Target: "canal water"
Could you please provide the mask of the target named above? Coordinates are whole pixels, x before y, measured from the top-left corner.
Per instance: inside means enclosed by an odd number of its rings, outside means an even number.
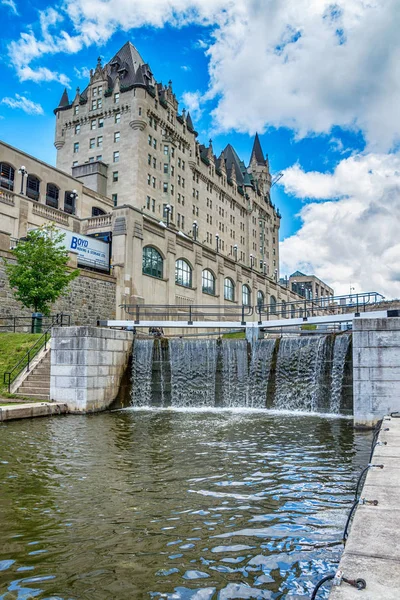
[[[341,537],[360,469],[368,462],[370,434],[353,432],[352,421],[344,418],[237,410],[127,410],[92,416],[72,416],[11,422],[0,425],[0,511],[1,533],[0,558],[0,599],[93,600],[134,600],[138,599],[203,600],[310,598],[313,584],[336,567],[342,550]],[[318,598],[328,597],[323,591]]]

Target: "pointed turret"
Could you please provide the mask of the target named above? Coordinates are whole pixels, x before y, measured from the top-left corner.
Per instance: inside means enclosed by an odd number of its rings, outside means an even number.
[[[133,81],[133,85],[136,87],[146,87],[146,85],[143,74],[141,66],[139,66],[134,77]]]
[[[194,128],[192,120],[190,114],[189,110],[186,116],[186,124],[188,129],[193,132],[194,130]]]
[[[70,104],[68,96],[67,89],[65,88],[59,103],[58,108],[62,108],[69,105]]]
[[[266,164],[258,135],[258,133],[256,133],[254,141],[253,146],[252,152],[250,160],[250,164],[254,162],[259,165],[263,165]]]

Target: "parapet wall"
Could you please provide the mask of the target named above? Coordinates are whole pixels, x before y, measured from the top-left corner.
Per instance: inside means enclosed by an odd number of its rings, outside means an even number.
[[[354,426],[361,426],[371,427],[386,414],[396,411],[400,411],[400,317],[390,317],[386,318],[353,320],[353,375],[354,397]]]
[[[127,366],[132,346],[133,332],[93,327],[56,327],[52,331],[51,372],[50,399],[54,401],[65,402],[70,412],[77,413],[95,412],[107,409],[117,396],[122,376]]]

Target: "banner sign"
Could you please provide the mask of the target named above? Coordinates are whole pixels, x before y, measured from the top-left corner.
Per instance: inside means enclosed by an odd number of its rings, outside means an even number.
[[[110,244],[107,243],[93,237],[80,234],[60,228],[56,228],[63,234],[65,234],[63,244],[69,251],[78,255],[77,260],[77,265],[88,266],[98,269],[103,270],[108,272],[110,267]]]

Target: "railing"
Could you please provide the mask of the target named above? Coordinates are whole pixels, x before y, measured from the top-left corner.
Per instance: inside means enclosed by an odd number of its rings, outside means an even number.
[[[15,203],[14,198],[14,194],[13,192],[2,189],[0,191],[0,201],[4,203],[9,205],[14,206]]]
[[[285,318],[301,318],[305,321],[310,317],[324,315],[337,315],[355,312],[356,316],[382,301],[385,298],[380,294],[376,292],[367,292],[363,293],[330,297],[327,296],[311,299],[304,298],[304,300],[265,304],[260,304],[255,307],[255,313],[259,315],[258,322],[260,323],[265,320]]]
[[[106,227],[111,227],[112,223],[112,214],[107,214],[105,215],[100,215],[88,218],[82,223],[84,232],[90,229]]]
[[[33,332],[33,328],[35,317],[28,316],[24,317],[14,316],[8,317],[0,317],[0,333]],[[42,327],[46,328],[51,327],[60,319],[60,314],[45,316],[42,317]],[[62,317],[64,325],[70,325],[70,315],[64,315]]]
[[[32,360],[42,348],[47,349],[47,344],[51,336],[51,328],[56,325],[59,326],[70,326],[70,315],[67,315],[60,313],[42,335],[28,351],[11,370],[4,373],[3,379],[4,383],[7,387],[9,394],[11,389],[12,384],[25,368],[29,373]]]
[[[65,225],[69,225],[69,218],[67,214],[57,208],[52,207],[47,205],[36,203],[38,204],[33,204],[32,209],[32,213],[45,218],[59,223]]]
[[[178,305],[140,305],[122,304],[121,307],[130,315],[134,316],[134,320],[135,324],[139,324],[141,320],[186,321],[191,324],[196,321],[213,320],[211,319],[224,320],[240,320],[242,324],[245,324],[245,317],[253,315],[253,307],[244,305]]]

